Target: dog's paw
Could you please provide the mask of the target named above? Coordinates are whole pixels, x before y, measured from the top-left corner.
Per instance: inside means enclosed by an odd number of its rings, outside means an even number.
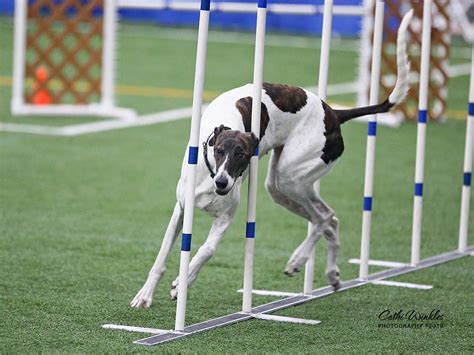
[[[299,272],[300,272],[303,266],[306,262],[307,261],[307,257],[296,255],[298,256],[292,256],[288,262],[286,267],[284,271],[284,274],[290,277],[296,276],[295,275]]]
[[[292,277],[296,275],[301,270],[300,267],[288,264],[285,269],[284,272],[285,275],[289,277]]]
[[[173,300],[177,300],[178,294],[178,278],[177,278],[172,282],[171,287],[170,294],[170,298]]]
[[[130,306],[134,308],[148,308],[152,305],[153,291],[146,285],[142,287],[142,288],[136,295],[130,303]]]
[[[340,289],[342,285],[343,284],[339,281],[338,281],[335,283],[330,285],[333,287],[333,291],[336,291]]]
[[[329,283],[333,288],[334,291],[337,291],[341,286],[340,277],[340,273],[338,268],[336,266],[336,268],[326,272],[326,275]]]

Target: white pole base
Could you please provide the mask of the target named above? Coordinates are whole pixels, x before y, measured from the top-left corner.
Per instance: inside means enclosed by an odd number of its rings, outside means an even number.
[[[317,320],[311,320],[299,318],[290,317],[273,315],[267,314],[252,314],[252,317],[256,319],[283,322],[300,324],[311,325],[316,325],[321,323],[321,321]]]
[[[412,283],[404,282],[391,281],[387,280],[375,280],[370,282],[372,283],[370,284],[378,285],[391,286],[409,288],[414,289],[429,290],[433,288],[433,286],[431,285],[416,284]]]
[[[142,327],[130,326],[123,325],[109,324],[105,324],[101,327],[105,329],[124,330],[132,332],[144,333],[153,334],[163,334],[167,333],[172,332],[172,330],[168,330],[151,328]]]
[[[252,289],[252,294],[260,296],[265,296],[280,297],[284,297],[299,296],[303,295],[302,293],[290,292],[279,291],[263,290],[258,290]],[[240,289],[236,291],[243,294],[243,289]]]
[[[377,266],[391,268],[397,268],[406,266],[410,266],[410,264],[406,263],[397,262],[380,260],[374,260],[370,259],[367,263],[371,266]],[[354,258],[348,260],[348,262],[352,264],[360,264],[360,259]]]

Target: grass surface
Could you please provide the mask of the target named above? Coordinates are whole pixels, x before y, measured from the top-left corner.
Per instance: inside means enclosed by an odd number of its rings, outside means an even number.
[[[397,278],[402,281],[433,284],[434,290],[424,291],[378,286],[366,286],[282,311],[277,314],[323,320],[321,325],[314,327],[253,320],[194,336],[155,348],[143,348],[130,343],[141,335],[100,329],[103,322],[173,329],[175,305],[168,297],[169,286],[178,271],[179,247],[172,252],[165,278],[156,290],[154,304],[150,310],[131,309],[127,305],[144,281],[158,249],[175,201],[175,188],[189,129],[189,119],[157,125],[71,138],[61,138],[0,132],[0,257],[2,261],[0,284],[0,353],[47,352],[232,352],[403,352],[420,351],[473,352],[473,258],[467,258]],[[378,138],[371,256],[380,259],[409,261],[416,125],[408,123],[396,130],[380,127]],[[455,249],[457,242],[465,121],[449,120],[443,124],[428,124],[422,258]],[[128,26],[120,33],[119,84],[192,89],[195,43],[191,41],[175,41],[159,35],[157,28],[145,26]],[[341,249],[339,261],[343,280],[358,277],[358,268],[345,262],[359,254],[366,132],[365,125],[351,123],[344,127],[346,151],[340,162],[322,182],[322,195],[335,210],[341,221]],[[254,278],[254,288],[300,291],[304,275],[288,278],[281,273],[291,253],[306,234],[306,223],[271,202],[263,189],[263,180],[268,158],[263,158],[261,168]],[[237,311],[241,305],[241,295],[236,293],[242,282],[246,198],[232,226],[213,259],[206,265],[189,294],[187,324]],[[247,82],[251,79],[253,49],[250,44],[210,42],[206,90],[221,91]],[[269,81],[311,86],[316,80],[319,54],[316,48],[270,47],[266,53],[265,79]],[[439,308],[444,315],[441,329],[379,329],[377,315],[386,308],[394,311],[414,309],[426,313]],[[120,105],[133,107],[144,113],[191,105],[191,97],[175,98],[120,95]],[[344,52],[332,57],[330,82],[348,81],[355,76],[356,53]],[[10,88],[4,85],[1,89],[1,121],[36,122],[55,125],[76,122],[70,118],[12,118],[9,113]],[[1,76],[11,76],[11,20],[1,19]],[[450,81],[450,108],[464,109],[467,98],[467,76]],[[203,243],[211,220],[197,211],[194,225],[193,252]],[[317,246],[316,287],[324,286],[325,240]],[[256,298],[254,304],[266,303],[274,298]],[[474,219],[471,214],[471,237]]]

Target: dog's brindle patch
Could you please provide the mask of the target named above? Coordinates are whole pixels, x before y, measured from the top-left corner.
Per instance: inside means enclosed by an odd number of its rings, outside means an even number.
[[[302,109],[307,103],[307,95],[305,91],[301,88],[282,84],[277,84],[263,83],[263,88],[267,94],[273,102],[281,111],[285,112],[296,113]]]
[[[236,106],[242,116],[242,120],[245,128],[245,132],[251,132],[251,126],[252,104],[252,97],[248,96],[240,99],[236,102]],[[262,101],[261,106],[260,133],[260,140],[264,135],[269,122],[269,118],[268,111],[266,106]]]
[[[332,161],[334,161],[341,156],[344,150],[344,144],[340,127],[341,124],[340,119],[334,110],[328,105],[323,101],[321,100],[325,115],[324,113],[325,134],[326,140],[321,158],[327,165]]]

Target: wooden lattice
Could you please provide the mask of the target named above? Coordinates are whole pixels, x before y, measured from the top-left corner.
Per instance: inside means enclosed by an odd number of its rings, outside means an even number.
[[[418,0],[402,0],[400,1],[386,1],[384,21],[384,37],[382,50],[381,85],[381,98],[387,98],[393,88],[395,75],[397,71],[395,54],[396,50],[397,27],[401,20],[403,14],[410,8],[414,8],[414,15],[409,28],[409,41],[408,48],[412,72],[416,73],[419,80],[422,31],[423,2]],[[447,91],[448,79],[447,66],[450,49],[449,21],[448,6],[449,0],[433,0],[433,7],[431,45],[430,75],[429,90],[429,118],[438,121],[444,119],[447,109]],[[407,119],[415,119],[417,108],[419,89],[419,81],[417,80],[411,84],[409,95],[405,103],[399,106],[398,110],[401,110]]]
[[[32,103],[36,94],[46,91],[51,98],[51,104],[86,104],[100,100],[103,26],[103,0],[34,0],[29,2],[26,47],[25,76],[26,80],[25,91],[25,102]],[[39,68],[47,73],[47,80],[38,80],[38,72]]]

